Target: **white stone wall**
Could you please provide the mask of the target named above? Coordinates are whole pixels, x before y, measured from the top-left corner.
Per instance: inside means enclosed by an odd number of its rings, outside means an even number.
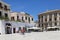
[[[59,12],[57,15],[57,24],[59,27]]]
[[[0,32],[1,34],[5,34],[5,26],[6,28],[5,24],[8,23],[10,23],[12,25],[11,28],[16,28],[16,32],[19,28],[20,27],[34,27],[35,25],[35,24],[23,23],[19,22],[9,21],[0,20]],[[13,33],[13,30],[12,31]]]
[[[2,4],[2,6],[3,8],[1,9],[0,10],[2,12],[2,16],[5,16],[5,13],[7,13],[10,20],[10,10],[6,11],[7,10],[4,10],[4,6],[5,4],[9,10],[10,9],[10,5],[9,5],[4,2],[0,1]]]
[[[60,13],[59,15],[60,11],[60,10],[58,11],[54,12],[56,11],[54,11],[48,13],[47,11],[47,13],[43,13],[43,15],[40,15],[42,17],[43,16],[43,22],[41,22],[41,18],[39,19],[40,21],[40,23],[39,23],[41,27],[42,23],[44,24],[45,22],[46,24],[45,20],[45,16],[46,14],[47,18],[48,27],[60,26]],[[51,16],[51,19],[53,20],[49,21],[50,13],[51,13],[52,18]],[[57,16],[54,15],[57,13]],[[54,24],[57,23],[57,25]],[[50,25],[51,23],[52,25],[53,26]],[[55,19],[56,17],[56,21]]]
[[[4,20],[0,20],[0,32],[1,34],[5,34],[5,24]]]
[[[23,16],[23,20],[27,23],[29,23],[28,17],[29,18],[30,17],[30,23],[34,23],[34,21],[32,21],[32,18],[34,18],[30,16],[22,13],[14,12],[12,12],[10,17],[14,17],[15,20],[17,20],[17,16],[19,16],[19,18],[21,21]],[[27,17],[27,20],[24,18]]]

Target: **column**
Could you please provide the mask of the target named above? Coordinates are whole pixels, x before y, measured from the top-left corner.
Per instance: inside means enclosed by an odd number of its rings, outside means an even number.
[[[52,26],[54,26],[54,14],[52,14]]]
[[[59,26],[59,13],[57,13],[57,26]]]
[[[49,26],[49,15],[47,15],[47,22],[48,22],[47,26]]]
[[[47,15],[47,22],[49,22],[49,15]]]
[[[23,16],[23,19],[26,23],[25,17],[26,16]]]
[[[45,30],[45,23],[44,25],[45,21],[45,14],[43,17],[43,28],[41,29]]]
[[[12,35],[13,33],[13,26],[12,28]]]
[[[45,16],[43,16],[43,22],[45,22]]]

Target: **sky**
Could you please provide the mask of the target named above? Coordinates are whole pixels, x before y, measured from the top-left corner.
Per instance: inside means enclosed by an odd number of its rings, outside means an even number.
[[[60,9],[60,0],[2,0],[5,2],[9,4],[11,8],[11,11],[16,12],[25,12],[33,16],[34,18],[34,20],[38,20],[38,14],[39,14],[48,10],[53,10]]]

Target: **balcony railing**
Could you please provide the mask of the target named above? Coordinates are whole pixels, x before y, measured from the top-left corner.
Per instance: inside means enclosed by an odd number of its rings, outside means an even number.
[[[17,22],[21,22],[22,21],[18,19]]]
[[[1,16],[0,15],[0,20],[3,20],[5,18]]]
[[[1,7],[0,5],[0,9],[3,9],[2,5]]]
[[[7,17],[0,16],[0,20],[4,20],[8,21],[10,19]]]
[[[10,9],[6,8],[3,9],[6,11],[10,11]]]
[[[6,9],[9,11],[10,11],[10,9]]]
[[[8,17],[4,17],[5,21],[8,21],[10,19]]]

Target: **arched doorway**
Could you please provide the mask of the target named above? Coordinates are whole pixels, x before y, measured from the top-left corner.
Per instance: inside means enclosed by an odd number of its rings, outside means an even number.
[[[12,32],[11,28],[12,29],[13,28],[7,27],[5,29],[6,34],[11,34]]]
[[[10,23],[6,23],[5,32],[7,34],[11,34],[12,32],[11,24]]]

